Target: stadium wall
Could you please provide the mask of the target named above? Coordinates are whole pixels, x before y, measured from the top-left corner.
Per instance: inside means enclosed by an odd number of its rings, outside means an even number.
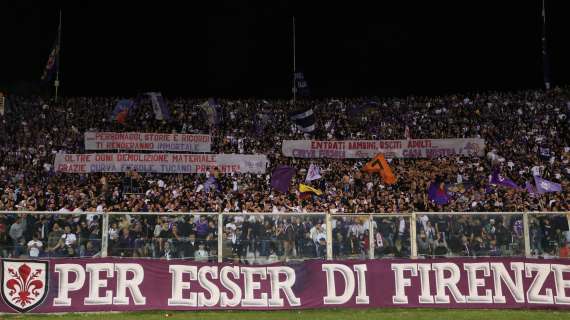
[[[321,308],[411,307],[448,308],[570,308],[570,262],[556,259],[550,260],[500,258],[411,260],[399,259],[341,261],[315,260],[286,265],[276,264],[264,266],[221,264],[201,264],[185,260],[163,260],[103,258],[97,259],[2,260],[2,299],[0,313],[25,312],[38,313],[161,310],[204,310],[221,309],[254,310]]]

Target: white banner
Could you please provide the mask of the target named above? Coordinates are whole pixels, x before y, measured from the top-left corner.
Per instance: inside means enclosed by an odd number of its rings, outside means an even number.
[[[282,154],[287,157],[308,158],[334,158],[338,159],[353,158],[373,158],[377,153],[382,153],[388,158],[435,158],[443,156],[460,155],[473,155],[484,156],[485,143],[484,139],[472,138],[467,139],[421,139],[399,140],[354,140],[332,141],[300,140],[284,140],[282,146]]]
[[[142,151],[169,151],[192,152],[211,152],[211,141],[212,139],[210,135],[192,134],[173,134],[151,133],[129,132],[125,133],[111,132],[85,132],[84,136],[85,150],[109,150]]]
[[[223,173],[265,173],[268,160],[265,155],[218,154],[184,154],[162,153],[143,154],[133,153],[106,153],[84,154],[71,154],[57,153],[54,162],[55,171],[71,173],[116,172],[126,172],[130,170],[135,170],[139,172],[172,173],[204,173],[210,169],[216,167]]]

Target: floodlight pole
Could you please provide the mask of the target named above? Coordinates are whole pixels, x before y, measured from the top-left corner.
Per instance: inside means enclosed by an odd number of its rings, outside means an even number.
[[[292,25],[293,29],[293,81],[292,87],[293,97],[293,102],[297,101],[296,100],[296,95],[297,91],[295,75],[296,73],[296,33],[295,18],[293,15],[293,21]]]
[[[56,103],[58,100],[58,91],[60,84],[59,78],[60,64],[61,39],[62,27],[62,12],[60,9],[59,13],[59,17],[58,38],[57,48],[56,67],[56,78],[54,82],[55,92],[54,98]]]
[[[542,0],[542,32],[541,39],[542,47],[543,69],[543,76],[545,89],[548,90],[551,88],[550,70],[548,53],[547,49],[546,28],[546,19],[545,4],[545,0]]]

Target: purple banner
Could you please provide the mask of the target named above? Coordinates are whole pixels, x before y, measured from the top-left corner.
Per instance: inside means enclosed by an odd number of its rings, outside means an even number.
[[[0,313],[24,312],[39,313],[104,311],[228,309],[258,310],[339,307],[409,307],[476,308],[570,308],[570,260],[549,260],[496,258],[464,259],[339,261],[308,261],[290,265],[273,265],[263,266],[220,264],[199,264],[183,260],[103,259],[2,260],[2,298]]]

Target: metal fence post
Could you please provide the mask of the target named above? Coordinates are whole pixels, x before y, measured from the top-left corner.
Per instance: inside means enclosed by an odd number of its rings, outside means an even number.
[[[417,235],[416,237],[417,231],[417,225],[416,220],[417,222],[416,213],[414,212],[413,211],[410,217],[410,238],[411,258],[413,259],[417,259]]]
[[[528,212],[523,212],[523,224],[524,244],[525,248],[524,249],[525,253],[525,257],[531,257],[530,235],[530,227],[529,223]]]
[[[374,238],[375,240],[374,233],[374,222],[372,214],[370,214],[369,217],[369,259],[374,259],[375,257],[375,243]]]
[[[102,223],[101,238],[102,236],[101,243],[101,257],[107,257],[108,253],[108,243],[109,235],[108,237],[109,225],[109,215],[107,212],[103,212],[102,215]]]
[[[566,212],[567,224],[569,228],[570,231],[570,212],[568,212],[567,214]]]
[[[326,259],[328,260],[332,260],[333,256],[333,252],[332,247],[333,243],[332,232],[332,227],[331,214],[330,212],[326,212],[325,218],[326,224]]]
[[[217,258],[219,264],[223,261],[223,234],[224,230],[223,225],[223,214],[219,212],[218,217],[218,229],[217,250]]]

